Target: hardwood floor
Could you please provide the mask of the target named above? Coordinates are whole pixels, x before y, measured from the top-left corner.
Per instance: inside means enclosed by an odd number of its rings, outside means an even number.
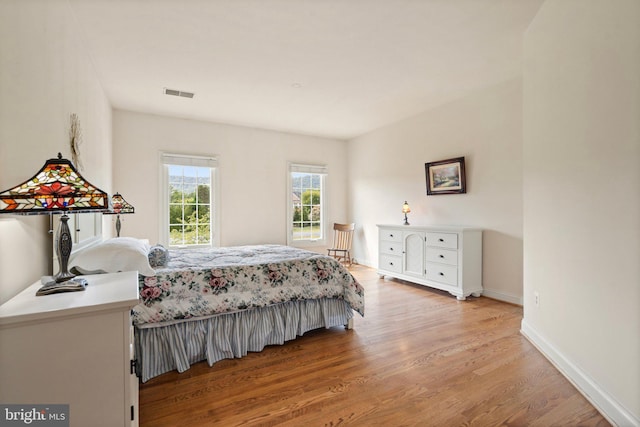
[[[314,426],[358,425],[363,426],[604,426],[610,425],[568,381],[519,333],[522,311],[520,307],[482,297],[460,302],[446,293],[402,282],[379,279],[374,269],[354,265],[350,270],[366,289],[366,317],[356,316],[354,330],[335,328],[313,331],[282,346],[271,346],[259,353],[251,353],[245,358],[217,362],[212,368],[202,361],[182,375],[171,371],[140,386],[140,426]]]

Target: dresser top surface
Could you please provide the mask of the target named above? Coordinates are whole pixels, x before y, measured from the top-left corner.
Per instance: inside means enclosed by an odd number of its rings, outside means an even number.
[[[9,325],[23,322],[69,316],[80,315],[105,310],[129,309],[138,304],[138,284],[137,271],[96,275],[80,276],[88,280],[88,285],[84,291],[66,292],[40,296],[36,296],[36,291],[43,285],[38,281],[30,286],[10,300],[0,306],[0,325]]]
[[[428,231],[482,231],[482,228],[474,227],[463,226],[449,225],[413,225],[391,224],[377,224],[377,228],[389,228],[405,230]]]

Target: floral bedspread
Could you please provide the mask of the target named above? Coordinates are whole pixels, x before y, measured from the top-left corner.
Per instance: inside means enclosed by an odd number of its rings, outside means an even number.
[[[317,253],[279,245],[260,245],[223,248],[171,250],[167,268],[158,269],[155,276],[139,276],[139,287],[142,303],[134,307],[132,314],[133,323],[137,325],[201,317],[214,314],[231,312],[296,300],[327,298],[342,298],[357,312],[364,316],[364,290],[343,265],[332,258]]]

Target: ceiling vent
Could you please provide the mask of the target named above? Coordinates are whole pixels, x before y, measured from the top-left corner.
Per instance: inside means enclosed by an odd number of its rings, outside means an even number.
[[[177,96],[188,98],[192,98],[194,97],[194,93],[190,92],[176,90],[172,89],[164,88],[164,94],[168,95]]]

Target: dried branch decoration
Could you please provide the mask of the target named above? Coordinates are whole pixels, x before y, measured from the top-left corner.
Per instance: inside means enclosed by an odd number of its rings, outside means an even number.
[[[70,117],[70,121],[71,123],[69,132],[70,140],[70,144],[72,156],[72,161],[78,171],[82,171],[83,167],[82,163],[80,159],[80,146],[82,142],[82,134],[79,119],[76,113],[72,113]]]

